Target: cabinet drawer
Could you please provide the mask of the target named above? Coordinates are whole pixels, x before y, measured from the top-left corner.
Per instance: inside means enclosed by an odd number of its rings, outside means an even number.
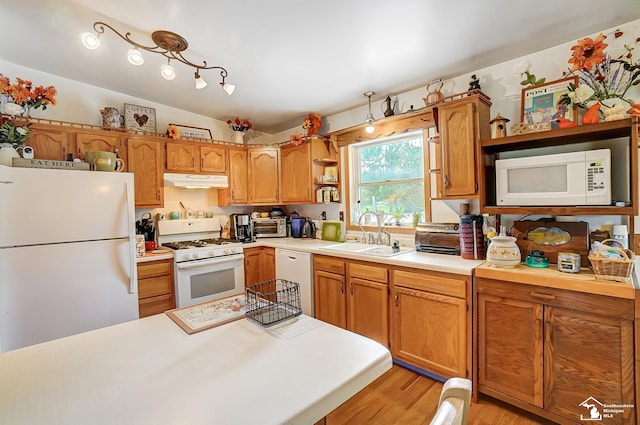
[[[330,257],[320,256],[314,255],[314,268],[317,270],[321,270],[337,274],[344,275],[345,273],[345,266],[344,261]]]
[[[531,302],[536,302],[547,305],[581,311],[596,312],[600,315],[616,317],[634,321],[634,300],[613,297],[552,288],[543,286],[530,285],[483,278],[477,278],[476,288],[478,293],[486,294]]]
[[[394,285],[414,289],[421,290],[465,299],[466,295],[467,280],[462,276],[458,276],[450,274],[429,272],[421,273],[411,272],[399,270],[394,270]]]
[[[173,276],[160,276],[148,278],[138,280],[138,295],[139,299],[160,295],[170,294],[173,293]]]
[[[349,276],[382,283],[388,283],[388,270],[385,268],[368,265],[357,263],[349,263]]]
[[[172,275],[172,260],[168,259],[164,260],[153,261],[142,263],[138,263],[137,268],[138,275],[138,279],[142,279],[155,276],[168,275]]]
[[[162,313],[168,310],[174,309],[175,307],[174,299],[173,294],[164,295],[147,298],[139,301],[139,314],[140,318],[147,317],[153,315]]]

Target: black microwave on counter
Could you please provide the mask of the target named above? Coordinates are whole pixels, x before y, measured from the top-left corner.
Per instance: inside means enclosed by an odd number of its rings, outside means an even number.
[[[287,228],[287,218],[280,218],[274,217],[272,218],[259,218],[251,219],[252,234],[255,238],[278,237],[288,237]]]

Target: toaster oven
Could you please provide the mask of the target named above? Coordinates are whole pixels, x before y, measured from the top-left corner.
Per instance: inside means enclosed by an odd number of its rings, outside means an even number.
[[[271,218],[259,218],[251,219],[252,234],[255,238],[276,237],[287,237],[287,227],[286,218],[278,218],[275,217]]]

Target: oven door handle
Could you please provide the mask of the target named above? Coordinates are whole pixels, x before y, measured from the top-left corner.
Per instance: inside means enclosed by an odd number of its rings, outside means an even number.
[[[216,265],[242,260],[244,257],[243,253],[242,254],[234,255],[227,256],[220,258],[215,258],[204,260],[184,262],[182,263],[177,263],[177,268],[181,270],[188,269],[197,268],[205,266]]]

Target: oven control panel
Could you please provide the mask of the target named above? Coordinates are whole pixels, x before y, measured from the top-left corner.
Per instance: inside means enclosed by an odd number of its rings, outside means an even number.
[[[233,255],[242,254],[243,250],[242,246],[237,247],[235,246],[226,247],[221,246],[217,247],[209,247],[197,249],[191,249],[181,252],[180,250],[175,252],[175,262],[181,262],[198,260],[223,257]]]

